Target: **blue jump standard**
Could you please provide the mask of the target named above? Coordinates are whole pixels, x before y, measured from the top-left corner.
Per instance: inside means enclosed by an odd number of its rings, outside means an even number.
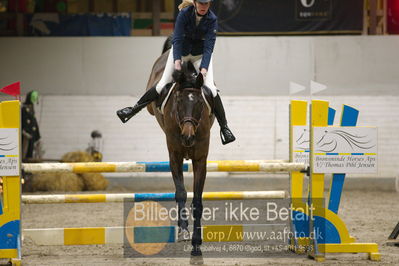
[[[346,174],[342,173],[333,174],[330,192],[330,196],[328,205],[328,209],[337,214],[338,214],[339,207],[344,184],[345,180]],[[359,115],[359,111],[356,109],[346,105],[343,106],[340,126],[356,126],[358,119]],[[329,117],[329,125],[333,125],[334,117]],[[364,155],[362,154],[358,154],[352,153],[352,155]]]

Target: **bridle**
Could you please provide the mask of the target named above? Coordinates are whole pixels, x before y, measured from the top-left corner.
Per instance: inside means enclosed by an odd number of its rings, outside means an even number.
[[[194,130],[196,130],[201,122],[203,110],[204,110],[204,105],[201,111],[200,118],[201,119],[197,119],[191,116],[186,116],[181,119],[179,118],[179,114],[177,109],[176,108],[175,117],[176,121],[180,128],[180,130],[183,130],[183,125],[188,122],[192,123],[193,127],[194,125]],[[185,88],[181,90],[196,92],[200,89],[190,88]],[[203,106],[203,103],[202,104]]]

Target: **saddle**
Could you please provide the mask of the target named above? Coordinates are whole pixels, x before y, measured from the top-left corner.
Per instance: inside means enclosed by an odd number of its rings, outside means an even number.
[[[157,100],[156,101],[156,105],[157,109],[162,113],[160,114],[164,114],[164,108],[166,105],[174,88],[176,83],[168,83],[162,90]],[[214,112],[214,105],[212,92],[206,85],[202,86],[202,95],[209,112],[209,116],[210,115]]]

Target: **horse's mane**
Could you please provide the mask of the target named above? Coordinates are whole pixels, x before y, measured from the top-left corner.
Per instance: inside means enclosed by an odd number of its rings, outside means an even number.
[[[182,72],[187,76],[195,74],[196,76],[197,72],[192,62],[190,61],[187,62],[184,62],[182,65]]]
[[[173,34],[171,34],[171,36],[170,34],[166,40],[165,40],[162,51],[162,54],[169,50],[169,48],[170,50],[172,46],[172,42]]]
[[[194,87],[194,86],[196,82],[197,72],[192,62],[188,61],[188,62],[183,62],[181,71],[175,70],[172,76],[173,76],[173,80],[178,83],[179,83],[182,88],[190,87]]]

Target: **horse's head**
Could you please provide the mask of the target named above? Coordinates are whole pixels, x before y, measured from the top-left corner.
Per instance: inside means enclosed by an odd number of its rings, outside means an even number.
[[[195,69],[191,62],[182,65],[182,71],[175,71],[173,77],[176,83],[175,106],[176,121],[179,125],[182,144],[186,147],[192,147],[195,143],[195,136],[201,120],[202,114],[204,110],[204,102],[201,89],[204,83],[202,74],[200,73],[197,77]]]

